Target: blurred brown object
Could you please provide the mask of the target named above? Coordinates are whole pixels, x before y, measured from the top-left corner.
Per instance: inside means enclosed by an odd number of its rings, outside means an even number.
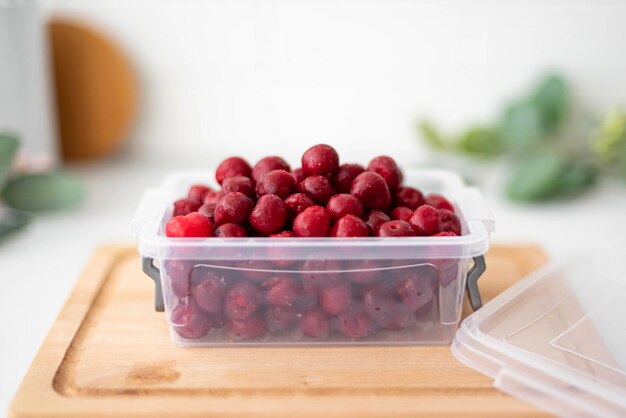
[[[134,75],[129,63],[114,43],[84,25],[62,20],[54,19],[49,22],[49,30],[53,62],[58,124],[63,158],[70,160],[102,158],[119,150],[128,132],[136,112],[137,92]]]

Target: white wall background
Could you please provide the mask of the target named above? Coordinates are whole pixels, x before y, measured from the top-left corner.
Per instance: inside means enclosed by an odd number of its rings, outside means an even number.
[[[386,151],[406,161],[419,160],[420,152],[413,127],[416,115],[432,115],[449,128],[461,126],[464,122],[489,117],[505,98],[522,90],[547,67],[564,70],[576,85],[579,98],[602,107],[626,102],[626,2],[611,0],[593,1],[523,1],[315,0],[231,0],[209,1],[179,0],[49,0],[44,3],[49,14],[84,18],[121,43],[135,64],[142,84],[142,112],[132,139],[131,151],[156,158],[186,157],[196,163],[235,153],[257,156],[272,151],[295,157],[312,142],[327,141],[356,158]]]

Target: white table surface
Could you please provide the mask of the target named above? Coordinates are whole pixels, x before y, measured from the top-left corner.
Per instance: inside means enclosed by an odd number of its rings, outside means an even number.
[[[141,164],[128,160],[117,160],[72,169],[82,176],[88,187],[90,197],[81,208],[74,211],[40,216],[26,230],[0,242],[0,279],[2,287],[0,294],[0,333],[2,337],[0,361],[0,411],[6,411],[12,397],[55,318],[94,249],[102,243],[132,243],[129,222],[143,190],[149,186],[157,185],[170,168],[154,164]],[[518,205],[505,201],[496,185],[486,185],[486,198],[496,218],[496,232],[492,237],[492,242],[533,242],[544,246],[551,256],[557,257],[575,249],[602,251],[616,248],[626,252],[626,184],[613,180],[603,180],[594,190],[578,199],[537,205]]]

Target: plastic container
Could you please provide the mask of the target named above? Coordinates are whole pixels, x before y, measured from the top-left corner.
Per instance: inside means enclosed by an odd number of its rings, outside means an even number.
[[[164,223],[171,217],[173,201],[185,195],[189,185],[207,182],[214,177],[210,172],[185,172],[170,176],[160,188],[147,190],[132,221],[133,233],[137,238],[145,272],[156,281],[156,310],[165,310],[174,343],[183,346],[237,344],[317,345],[366,344],[449,344],[454,336],[460,319],[463,295],[467,284],[473,306],[477,309],[481,303],[475,282],[485,269],[483,255],[487,251],[493,222],[480,193],[475,188],[465,187],[459,177],[449,172],[432,170],[406,170],[404,184],[416,187],[426,193],[439,192],[450,198],[461,220],[464,235],[460,237],[360,238],[343,239],[331,238],[231,238],[173,239],[163,236]]]
[[[626,413],[626,277],[623,268],[624,255],[598,254],[584,252],[561,262],[545,267],[505,291],[463,322],[452,345],[453,354],[462,362],[493,378],[496,387],[555,414],[566,417],[625,417]]]

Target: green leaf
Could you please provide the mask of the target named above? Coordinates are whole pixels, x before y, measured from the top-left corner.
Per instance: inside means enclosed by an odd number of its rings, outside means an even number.
[[[551,154],[544,154],[528,157],[523,160],[515,167],[506,187],[506,193],[511,199],[519,201],[539,201],[556,195],[561,184],[561,178],[567,170],[567,163],[564,158]]]
[[[6,208],[0,208],[0,239],[22,228],[26,225],[32,220],[32,216],[26,213]]]
[[[56,210],[69,208],[75,206],[83,200],[85,193],[84,186],[81,180],[67,172],[59,171],[53,171],[48,173],[28,174],[24,174],[14,178],[9,182],[2,194],[3,198],[8,205],[18,210],[31,211]]]
[[[560,180],[561,184],[558,190],[557,196],[570,196],[578,194],[585,190],[589,187],[594,184],[597,176],[597,171],[592,166],[580,163],[570,162],[567,167]]]
[[[559,74],[548,74],[539,84],[532,95],[531,99],[533,103],[539,110],[543,128],[546,133],[552,133],[558,129],[566,114],[568,105],[569,95],[568,87],[564,79]]]
[[[433,148],[438,149],[442,149],[446,148],[446,142],[437,130],[432,123],[426,120],[422,120],[418,125],[418,129],[421,133],[423,137],[429,145]]]
[[[502,137],[498,131],[492,128],[484,127],[476,127],[466,131],[459,139],[457,144],[460,150],[472,154],[483,156],[494,156],[499,154],[504,150]]]
[[[5,183],[15,155],[19,147],[19,141],[16,136],[6,133],[0,133],[0,191],[1,191]]]
[[[525,100],[511,105],[507,108],[502,118],[501,124],[501,128],[503,135],[508,143],[515,147],[527,147],[537,143],[544,137],[544,129],[539,108],[531,101]]]

